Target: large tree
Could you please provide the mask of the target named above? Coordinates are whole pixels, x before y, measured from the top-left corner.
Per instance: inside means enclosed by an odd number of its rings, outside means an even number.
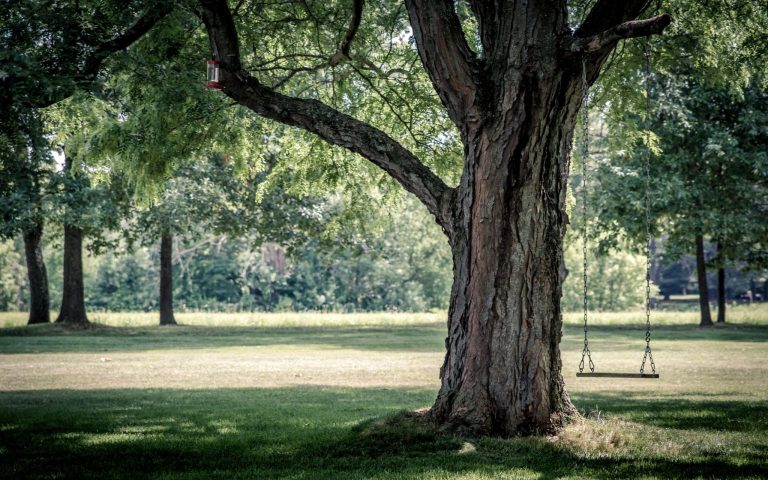
[[[567,1],[471,1],[461,14],[472,19],[463,25],[453,0],[409,0],[405,2],[415,43],[425,69],[464,146],[463,169],[458,187],[450,187],[408,148],[381,129],[352,116],[297,89],[285,90],[283,80],[268,85],[243,66],[238,32],[270,17],[269,4],[244,5],[235,19],[226,0],[200,0],[201,11],[216,59],[220,61],[222,92],[261,116],[314,133],[326,142],[350,150],[378,166],[424,203],[448,237],[455,267],[448,322],[447,352],[441,372],[442,385],[430,415],[445,428],[477,433],[511,435],[545,431],[555,427],[573,408],[564,388],[559,347],[562,326],[560,300],[564,271],[562,241],[566,225],[565,194],[572,134],[586,86],[596,80],[605,61],[621,39],[659,33],[671,22],[667,15],[636,21],[648,2],[598,0],[576,29],[570,28]],[[363,1],[355,0],[349,25],[334,53],[312,71],[336,65],[353,57],[355,35],[363,26]],[[392,47],[401,31],[395,31],[382,42]],[[246,63],[256,65],[263,59],[249,57]],[[464,28],[474,21],[477,31]],[[312,10],[299,17],[312,18]]]

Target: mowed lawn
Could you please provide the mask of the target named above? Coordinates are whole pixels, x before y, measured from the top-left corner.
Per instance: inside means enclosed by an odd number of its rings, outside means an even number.
[[[730,311],[732,323],[722,328],[698,329],[695,313],[654,313],[653,349],[661,380],[576,379],[575,374],[583,339],[579,315],[567,315],[562,346],[565,378],[571,397],[585,416],[555,437],[502,439],[441,436],[397,413],[428,407],[436,396],[445,333],[444,314],[179,314],[180,327],[155,327],[155,314],[90,314],[99,325],[86,331],[68,330],[55,325],[24,327],[25,314],[0,314],[0,478],[309,479],[335,479],[768,478],[768,307],[737,307]],[[590,336],[593,355],[599,370],[637,371],[644,347],[643,313],[595,314]]]

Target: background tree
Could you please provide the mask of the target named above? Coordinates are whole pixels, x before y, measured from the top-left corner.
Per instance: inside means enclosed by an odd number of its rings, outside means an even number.
[[[689,75],[682,77],[659,77],[661,88],[665,93],[654,127],[659,153],[652,161],[651,197],[653,204],[653,217],[658,224],[656,231],[663,230],[665,255],[669,259],[677,259],[686,253],[695,253],[702,326],[712,325],[707,275],[706,240],[710,239],[718,248],[712,264],[718,268],[718,321],[725,322],[725,267],[730,264],[760,269],[765,264],[759,260],[766,236],[765,200],[768,166],[764,144],[766,127],[765,94],[753,85],[741,92],[702,83]],[[604,232],[627,231],[642,239],[644,192],[644,147],[627,150],[601,164],[597,174],[599,180],[600,230]]]
[[[211,95],[202,82],[196,50],[201,38],[190,33],[198,24],[186,11],[176,11],[126,51],[112,57],[104,66],[109,74],[95,103],[102,113],[89,138],[81,143],[81,156],[92,158],[109,171],[123,171],[133,184],[136,203],[141,206],[130,234],[145,244],[160,241],[160,324],[174,325],[172,270],[174,236],[184,235],[191,239],[205,231],[222,231],[235,223],[222,219],[237,200],[236,196],[244,193],[243,184],[233,173],[247,173],[244,160],[252,155],[245,147],[244,133],[251,120],[236,109],[227,109]],[[258,169],[258,161],[252,161],[247,168]],[[247,225],[247,217],[243,215],[242,222]]]
[[[248,199],[253,199],[247,184],[235,176],[233,168],[224,162],[224,158],[220,154],[207,161],[201,160],[179,168],[174,176],[165,181],[161,191],[147,206],[139,208],[132,230],[132,236],[139,239],[144,245],[154,244],[160,239],[160,290],[159,301],[161,325],[172,325],[176,323],[173,313],[173,283],[174,239],[182,238],[195,244],[185,253],[191,253],[196,249],[228,233],[236,234],[245,230],[252,225],[255,209],[242,207],[243,203],[248,204]]]
[[[646,74],[642,46],[627,44],[595,90],[593,98],[600,124],[607,127],[604,150],[612,154],[591,158],[598,164],[594,200],[598,207],[594,229],[606,236],[601,240],[603,248],[610,248],[623,234],[636,244],[644,240],[644,162],[649,148],[654,154],[651,165],[652,228],[655,234],[664,236],[664,258],[673,261],[685,253],[695,253],[702,325],[711,325],[705,256],[707,238],[729,235],[740,244],[734,250],[751,251],[747,245],[760,237],[749,217],[759,210],[756,203],[761,194],[749,191],[762,182],[757,173],[746,173],[759,165],[760,160],[751,156],[718,157],[722,141],[733,136],[735,130],[732,101],[744,95],[745,90],[766,82],[765,49],[756,49],[755,45],[764,44],[768,17],[757,1],[707,2],[669,1],[662,6],[678,19],[668,34],[654,39],[651,45],[651,132],[645,132],[645,97],[637,85]],[[739,201],[726,205],[720,200],[732,196]],[[724,252],[717,260],[722,266],[726,261]],[[713,108],[722,101],[723,108]]]
[[[82,152],[84,143],[90,138],[104,119],[103,112],[94,106],[94,97],[79,93],[45,110],[45,117],[51,131],[50,142],[63,158],[63,165],[59,175],[56,191],[54,213],[51,218],[63,226],[64,245],[63,254],[63,282],[62,299],[57,322],[83,326],[89,324],[86,313],[82,258],[84,239],[88,240],[88,248],[96,253],[113,245],[107,237],[110,232],[117,231],[128,214],[128,193],[124,180],[118,175],[111,175],[88,164]]]
[[[0,213],[2,220],[0,227],[0,238],[10,239],[21,233],[23,239],[30,299],[28,324],[48,323],[50,319],[50,299],[47,273],[43,256],[43,231],[45,219],[50,210],[51,190],[54,167],[44,136],[45,128],[38,111],[30,110],[18,118],[24,123],[14,125],[14,129],[5,130],[0,133],[0,147],[2,158],[0,165]]]
[[[126,48],[150,29],[171,10],[172,2],[54,2],[46,0],[18,2],[7,0],[2,2],[3,22],[0,35],[0,169],[3,173],[2,192],[6,206],[14,201],[8,197],[25,197],[32,215],[26,217],[30,221],[20,228],[24,232],[31,300],[29,323],[44,323],[49,321],[50,301],[47,286],[47,276],[42,256],[43,217],[39,213],[43,194],[40,190],[45,182],[41,175],[50,157],[45,150],[47,146],[39,110],[69,97],[80,88],[89,87],[96,78],[102,63],[111,53]],[[10,218],[4,213],[6,224],[18,224],[23,215]],[[5,212],[15,209],[10,205]]]

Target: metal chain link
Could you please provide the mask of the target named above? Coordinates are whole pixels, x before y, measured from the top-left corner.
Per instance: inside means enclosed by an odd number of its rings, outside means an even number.
[[[591,372],[594,372],[595,367],[591,357],[588,339],[588,272],[587,229],[588,214],[587,165],[589,153],[589,114],[588,107],[589,105],[587,76],[586,71],[586,61],[582,58],[582,93],[583,97],[582,102],[582,143],[581,148],[582,170],[582,184],[581,188],[582,196],[582,213],[583,265],[583,289],[584,345],[581,360],[579,364],[579,373],[583,372],[585,365],[585,356],[588,360],[588,365]]]
[[[646,91],[645,106],[645,120],[644,125],[646,136],[646,147],[647,153],[645,159],[645,230],[646,280],[646,300],[645,305],[646,327],[646,332],[645,336],[646,346],[644,355],[640,369],[640,374],[644,373],[646,362],[649,361],[653,374],[657,373],[650,346],[651,334],[651,325],[650,321],[651,313],[651,244],[652,240],[650,222],[651,222],[650,187],[650,166],[652,158],[652,151],[650,145],[650,126],[651,104],[650,100],[651,94],[651,81],[652,77],[651,66],[651,50],[649,41],[646,38],[644,51],[645,61],[645,87]]]

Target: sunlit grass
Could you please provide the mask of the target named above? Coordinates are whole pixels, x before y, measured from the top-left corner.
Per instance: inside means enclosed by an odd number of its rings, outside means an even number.
[[[236,326],[263,327],[293,327],[298,326],[315,327],[336,327],[353,326],[361,328],[366,327],[397,326],[415,325],[429,323],[445,322],[446,312],[403,313],[399,312],[343,313],[295,312],[266,313],[262,312],[225,313],[221,312],[178,312],[174,315],[178,323],[193,326],[223,327]],[[158,325],[160,315],[156,312],[88,312],[89,320],[93,323],[117,327],[137,327]],[[0,326],[5,327],[24,326],[27,320],[27,314],[23,312],[0,312]],[[55,318],[54,312],[51,318]]]
[[[447,318],[447,311],[410,313],[406,312],[325,313],[317,312],[285,312],[275,313],[253,312],[228,313],[218,312],[177,312],[175,316],[178,323],[191,326],[224,327],[238,326],[255,327],[319,327],[328,328],[353,326],[358,328],[419,325],[444,325]],[[117,327],[137,327],[158,325],[159,317],[157,312],[89,312],[91,322],[103,325]],[[727,322],[737,324],[768,325],[768,302],[758,304],[729,306],[727,313]],[[639,325],[645,323],[645,314],[643,308],[637,308],[631,311],[617,312],[590,312],[589,321],[596,325]],[[653,325],[696,325],[700,322],[698,310],[681,311],[652,310],[652,321]],[[27,316],[26,312],[0,312],[0,327],[18,327],[26,324]],[[563,317],[565,325],[578,325],[583,323],[583,312],[566,312]],[[52,319],[56,316],[52,311]]]

